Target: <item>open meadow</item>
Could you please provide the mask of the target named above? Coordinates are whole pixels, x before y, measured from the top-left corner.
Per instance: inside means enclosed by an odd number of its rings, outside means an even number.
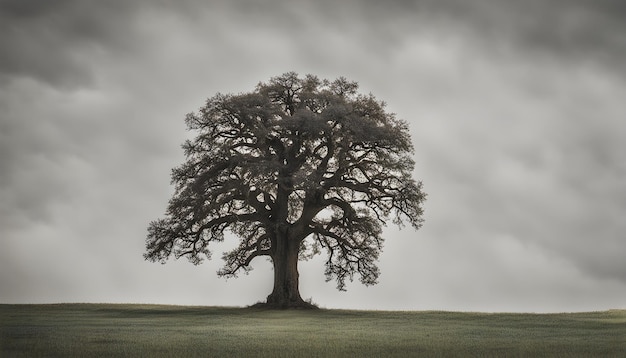
[[[165,357],[339,357],[344,356],[357,357],[422,356],[431,357],[460,356],[485,356],[626,357],[626,309],[587,313],[529,314],[436,312],[432,311],[411,312],[325,310],[299,310],[275,311],[245,308],[200,307],[152,305],[90,304],[11,305],[0,305],[0,357],[101,357],[122,356]]]

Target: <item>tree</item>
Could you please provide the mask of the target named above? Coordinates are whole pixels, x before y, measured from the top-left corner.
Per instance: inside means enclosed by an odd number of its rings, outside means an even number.
[[[272,258],[274,274],[274,289],[267,298],[267,305],[280,308],[309,306],[299,294],[298,261],[324,252],[328,255],[325,264],[326,280],[336,279],[338,289],[344,290],[346,281],[358,274],[364,285],[376,284],[379,273],[376,262],[383,245],[382,228],[390,216],[401,227],[406,219],[416,230],[422,223],[422,204],[425,199],[421,184],[411,177],[414,166],[411,156],[413,149],[407,123],[384,111],[385,104],[372,96],[357,94],[358,84],[341,77],[332,82],[308,75],[301,79],[296,73],[290,72],[258,84],[254,92],[235,95],[216,94],[199,111],[186,116],[187,129],[197,131],[197,137],[182,144],[187,161],[171,171],[175,192],[168,205],[165,219],[150,222],[144,256],[147,260],[164,262],[172,255],[178,258],[185,256],[194,264],[199,264],[204,257],[210,258],[209,243],[223,241],[227,230],[240,238],[239,246],[223,256],[225,264],[217,275],[234,278],[240,271],[249,272],[252,259],[262,256]]]

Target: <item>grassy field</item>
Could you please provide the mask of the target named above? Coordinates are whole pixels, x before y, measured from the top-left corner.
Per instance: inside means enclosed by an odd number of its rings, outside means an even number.
[[[113,356],[152,357],[335,357],[345,356],[354,357],[424,356],[429,357],[463,356],[498,357],[514,356],[595,357],[626,357],[626,310],[586,313],[554,314],[496,314],[440,312],[405,312],[322,310],[314,311],[273,311],[239,308],[98,304],[59,304],[55,305],[0,305],[0,357],[109,357]]]

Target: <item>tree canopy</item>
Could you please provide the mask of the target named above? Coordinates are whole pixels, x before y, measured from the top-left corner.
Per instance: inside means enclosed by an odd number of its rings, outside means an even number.
[[[145,259],[163,262],[171,256],[187,257],[194,265],[211,256],[209,243],[223,241],[228,230],[240,239],[238,246],[223,256],[225,265],[217,274],[230,277],[249,270],[251,261],[257,256],[269,256],[274,263],[275,287],[267,301],[286,306],[301,301],[297,286],[297,261],[326,253],[325,272],[327,280],[336,280],[338,289],[345,289],[346,279],[352,281],[356,273],[365,285],[375,284],[380,273],[376,263],[383,246],[382,228],[389,219],[400,226],[407,222],[417,230],[422,224],[424,194],[421,183],[413,179],[413,148],[407,123],[385,110],[385,104],[371,95],[358,94],[358,84],[341,77],[333,81],[321,80],[312,74],[301,78],[295,73],[289,72],[258,84],[253,92],[237,94],[218,94],[208,99],[200,111],[186,115],[186,125],[198,135],[182,144],[187,161],[172,170],[172,183],[176,187],[164,218],[149,223]]]

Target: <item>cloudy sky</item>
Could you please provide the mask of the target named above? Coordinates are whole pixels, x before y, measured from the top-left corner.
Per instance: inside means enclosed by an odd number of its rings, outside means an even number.
[[[380,284],[368,288],[354,281],[345,293],[336,291],[334,282],[325,283],[321,258],[300,264],[302,296],[328,308],[493,311],[576,311],[626,308],[626,25],[626,3],[620,0],[499,1],[495,0],[337,1],[158,1],[0,0],[0,303],[83,302],[137,302],[212,305],[247,305],[264,299],[272,287],[271,264],[260,258],[249,275],[226,281],[216,276],[221,256],[235,241],[214,246],[214,260],[195,267],[184,259],[161,265],[142,260],[147,223],[162,216],[171,193],[169,170],[184,160],[180,144],[189,136],[182,118],[216,93],[250,92],[258,82],[291,70],[331,79],[341,76],[360,82],[361,90],[387,102],[389,110],[409,121],[415,146],[416,178],[422,180],[429,196],[422,230],[386,228],[386,247],[380,258]]]

